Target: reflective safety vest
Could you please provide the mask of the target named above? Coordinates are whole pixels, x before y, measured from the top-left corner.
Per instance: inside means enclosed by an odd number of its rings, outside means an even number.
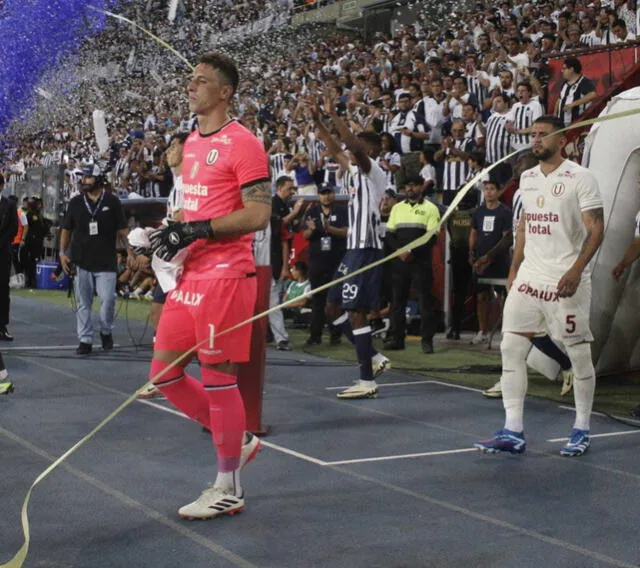
[[[28,220],[26,214],[23,209],[19,208],[18,207],[17,212],[18,221],[16,234],[12,242],[14,244],[21,245],[23,237],[25,231],[25,227],[28,227]]]

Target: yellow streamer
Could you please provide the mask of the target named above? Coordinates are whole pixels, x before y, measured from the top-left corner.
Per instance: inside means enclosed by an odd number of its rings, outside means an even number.
[[[106,10],[99,9],[89,5],[88,8],[98,12],[103,13],[109,16],[131,24],[155,40],[173,53],[178,57],[193,71],[194,66],[179,52],[168,43],[135,22],[121,15],[115,14]]]
[[[8,563],[0,565],[0,568],[22,568],[28,553],[30,541],[30,528],[28,514],[28,507],[33,489],[46,477],[71,455],[81,447],[136,399],[138,393],[146,389],[163,376],[174,366],[183,361],[209,340],[207,339],[195,345],[188,351],[184,353],[134,393],[100,423],[88,434],[58,458],[37,477],[27,492],[21,511],[21,520],[24,538],[24,543],[16,554]],[[326,284],[309,292],[305,297],[310,297],[352,277],[384,263],[410,250],[427,243],[434,235],[438,234],[443,225],[469,190],[487,173],[500,164],[516,156],[521,151],[516,151],[486,168],[477,174],[458,191],[455,198],[443,215],[436,227],[422,236],[382,259]],[[586,120],[569,126],[553,134],[587,126],[597,123],[623,118],[634,115],[640,114],[640,109],[635,109]],[[299,300],[299,298],[279,305],[254,316],[236,325],[218,333],[218,335],[223,335],[258,320]]]

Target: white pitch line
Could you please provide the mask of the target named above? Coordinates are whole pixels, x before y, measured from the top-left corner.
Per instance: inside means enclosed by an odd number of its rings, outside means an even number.
[[[571,406],[565,405],[558,405],[558,408],[565,410],[571,411],[575,412],[575,408]],[[605,417],[607,417],[607,415],[603,413],[595,411],[591,411],[593,412],[591,414],[600,416]]]
[[[278,445],[261,439],[261,445],[282,453],[301,459],[320,466],[326,466],[327,462]],[[163,405],[146,400],[139,399],[138,402],[177,416],[191,421],[191,419],[181,412]]]
[[[430,380],[429,383],[436,384],[447,387],[464,390],[481,393],[484,390],[475,388],[459,385],[444,382],[435,380]]]
[[[325,465],[330,466],[352,464],[395,460],[444,455],[472,452],[477,452],[477,448],[465,448],[461,449],[438,451],[398,455],[397,455],[375,457],[358,459],[345,460],[326,462]]]
[[[424,380],[422,381],[412,381],[392,383],[377,383],[377,387],[387,387],[404,386],[420,384],[427,384],[433,381],[428,380]],[[349,387],[354,385],[348,385],[344,386],[326,387],[325,390],[341,390]]]
[[[273,449],[282,453],[290,455],[317,465],[324,466],[328,465],[328,462],[323,461],[313,457],[278,445],[261,439],[261,445]]]
[[[640,430],[629,430],[627,431],[614,432],[608,433],[597,434],[593,434],[589,437],[594,438],[604,438],[609,437],[622,436],[634,434],[639,434]],[[552,443],[561,442],[565,442],[570,438],[564,437],[562,438],[556,438],[547,440],[547,442],[554,442]]]

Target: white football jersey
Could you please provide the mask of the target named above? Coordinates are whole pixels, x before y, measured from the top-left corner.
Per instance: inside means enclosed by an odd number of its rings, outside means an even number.
[[[520,190],[523,216],[526,222],[524,260],[518,272],[518,278],[538,283],[555,285],[573,264],[578,257],[587,234],[581,216],[584,211],[604,207],[595,176],[587,169],[566,159],[557,169],[547,176],[542,173],[539,165],[522,173],[520,181]],[[590,278],[590,268],[583,271],[583,280]]]

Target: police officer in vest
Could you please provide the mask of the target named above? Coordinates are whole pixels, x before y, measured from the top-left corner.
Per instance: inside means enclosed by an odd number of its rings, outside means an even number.
[[[426,244],[405,252],[392,261],[392,307],[393,335],[385,344],[385,349],[400,350],[405,348],[404,341],[406,330],[406,308],[412,281],[415,280],[420,302],[422,351],[427,354],[433,353],[433,339],[436,329],[431,291],[433,282],[432,251],[437,235]],[[438,208],[422,196],[423,179],[419,176],[409,176],[405,182],[406,200],[395,205],[392,209],[386,228],[388,242],[394,251],[403,247],[437,226],[440,218]]]

